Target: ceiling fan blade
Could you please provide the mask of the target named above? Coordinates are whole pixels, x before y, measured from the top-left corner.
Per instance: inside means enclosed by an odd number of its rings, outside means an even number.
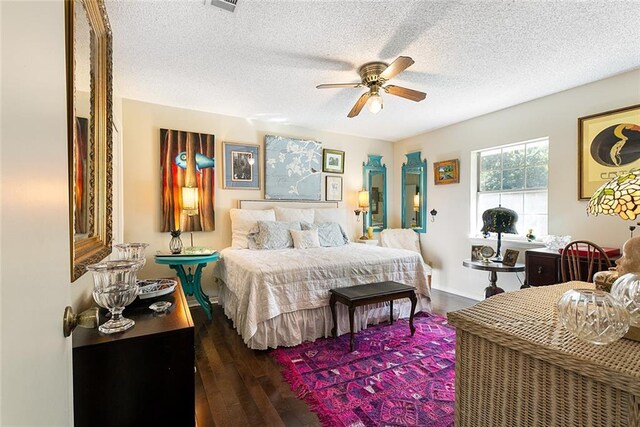
[[[403,71],[413,64],[415,63],[412,58],[404,56],[399,56],[395,61],[388,66],[385,70],[381,72],[379,76],[380,78],[388,81],[389,80]]]
[[[426,96],[426,93],[394,85],[388,85],[382,88],[389,94],[405,98],[414,101],[418,102],[424,100]]]
[[[349,118],[352,118],[358,115],[366,103],[369,98],[371,94],[370,92],[365,92],[358,100],[355,104],[351,110],[348,115]]]
[[[357,88],[363,86],[362,83],[339,83],[337,84],[321,84],[315,87],[318,89],[333,88]]]

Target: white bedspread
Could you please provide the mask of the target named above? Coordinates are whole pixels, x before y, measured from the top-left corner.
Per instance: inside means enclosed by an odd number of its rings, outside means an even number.
[[[330,289],[390,280],[416,287],[416,292],[428,298],[429,293],[426,283],[426,273],[420,255],[411,251],[360,244],[349,244],[344,246],[327,248],[270,250],[224,249],[221,253],[221,260],[215,265],[214,276],[223,281],[238,303],[234,321],[246,343],[256,333],[258,324],[285,313],[328,306]]]

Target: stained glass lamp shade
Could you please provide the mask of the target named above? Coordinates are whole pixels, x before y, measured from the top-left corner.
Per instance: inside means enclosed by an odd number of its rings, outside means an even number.
[[[494,232],[498,234],[497,239],[497,245],[496,256],[491,260],[495,262],[502,262],[501,247],[501,233],[518,234],[514,224],[518,221],[518,216],[516,212],[510,209],[499,206],[499,207],[487,209],[482,215],[483,222],[483,226],[481,230],[484,233]]]
[[[595,191],[588,204],[587,209],[587,213],[596,216],[600,214],[609,215],[617,215],[625,220],[636,220],[640,214],[640,171],[636,170],[612,179]]]

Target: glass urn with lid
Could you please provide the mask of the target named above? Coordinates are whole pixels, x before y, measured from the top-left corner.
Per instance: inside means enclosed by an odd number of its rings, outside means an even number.
[[[94,284],[93,297],[97,304],[102,307],[107,308],[111,313],[111,319],[98,327],[99,331],[106,334],[110,334],[124,331],[134,326],[135,322],[122,316],[125,307],[131,303],[136,297],[138,293],[138,286],[136,282],[137,272],[141,267],[141,262],[138,260],[113,260],[98,263],[87,266],[87,270],[93,272]]]

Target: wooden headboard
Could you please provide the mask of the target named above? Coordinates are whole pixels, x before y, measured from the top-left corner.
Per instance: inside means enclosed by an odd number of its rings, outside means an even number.
[[[276,200],[238,200],[238,208],[245,209],[269,209],[277,206],[282,207],[301,209],[314,208],[338,208],[339,206],[338,202],[328,201],[300,201],[292,200],[294,201]]]

